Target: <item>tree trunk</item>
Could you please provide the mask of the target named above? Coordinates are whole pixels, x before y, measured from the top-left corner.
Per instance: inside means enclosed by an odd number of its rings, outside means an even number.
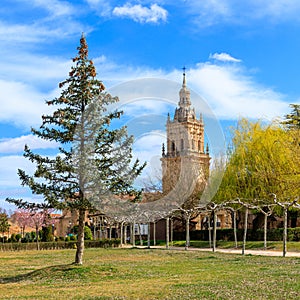
[[[188,214],[186,217],[186,237],[185,250],[187,250],[190,245],[190,234],[189,229],[190,217]]]
[[[36,228],[36,240],[37,250],[40,250],[39,243],[39,230],[37,225]]]
[[[150,222],[148,222],[148,226],[147,239],[147,246],[150,250]]]
[[[171,226],[170,230],[171,236],[170,235],[171,246],[173,246],[173,218],[171,218],[170,221],[170,228]]]
[[[167,217],[166,220],[166,248],[169,249],[169,217]]]
[[[208,217],[208,228],[209,242],[209,247],[212,248],[211,237],[211,219],[209,215]]]
[[[287,252],[287,214],[288,208],[286,207],[284,207],[284,222],[283,239],[283,257],[285,257]]]
[[[264,217],[264,250],[268,249],[267,248],[267,220],[268,216],[265,212]]]
[[[99,220],[99,238],[101,241],[102,237],[102,226],[101,217]],[[96,236],[97,234],[97,229],[96,231]]]
[[[236,212],[234,209],[233,214],[233,228],[234,234],[235,248],[239,247],[238,246],[237,241],[237,231],[236,216]]]
[[[123,247],[123,230],[124,222],[121,222],[120,225],[120,246]]]
[[[216,211],[213,211],[213,252],[215,252],[216,248],[216,240],[217,224],[217,215]]]
[[[140,246],[143,246],[143,241],[141,231],[141,225],[139,222],[138,226],[139,236],[140,242]]]
[[[242,246],[242,255],[246,254],[245,253],[246,239],[247,235],[248,219],[248,208],[246,208],[245,214],[244,229],[243,245]]]
[[[75,264],[77,264],[82,265],[83,261],[84,243],[84,236],[85,214],[86,210],[84,209],[79,209],[78,231],[77,249],[76,251],[75,260]]]
[[[156,221],[154,221],[153,224],[153,245],[156,246]]]
[[[132,225],[132,231],[131,229],[132,235],[132,246],[135,247],[136,246],[135,243],[135,222],[133,222]]]
[[[127,242],[127,226],[125,222],[124,227],[124,243],[126,246]]]
[[[96,218],[94,218],[93,227],[93,239],[96,240],[97,239],[96,236]]]
[[[112,227],[110,223],[109,225],[109,240],[113,239],[112,238]]]

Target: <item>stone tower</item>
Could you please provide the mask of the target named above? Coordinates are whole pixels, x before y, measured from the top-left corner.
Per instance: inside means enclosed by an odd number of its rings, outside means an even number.
[[[204,151],[204,125],[201,113],[199,120],[196,118],[195,109],[191,107],[190,92],[186,85],[186,76],[184,67],[182,87],[179,92],[179,99],[178,106],[175,110],[173,121],[168,113],[166,126],[167,138],[166,149],[164,143],[162,147],[162,186],[164,194],[168,194],[181,181],[181,185],[180,189],[192,186],[192,193],[202,192],[209,173],[209,159],[210,161],[208,145]]]

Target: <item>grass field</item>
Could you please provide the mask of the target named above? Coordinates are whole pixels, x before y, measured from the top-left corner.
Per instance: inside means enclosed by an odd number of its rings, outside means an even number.
[[[291,258],[239,255],[193,251],[181,251],[157,249],[93,249],[85,249],[84,266],[71,265],[74,258],[75,250],[32,251],[4,252],[0,253],[0,299],[300,299],[300,258]]]

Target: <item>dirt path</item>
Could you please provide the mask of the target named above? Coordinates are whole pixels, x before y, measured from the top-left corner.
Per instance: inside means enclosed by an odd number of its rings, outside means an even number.
[[[245,255],[249,255],[249,254],[253,255],[270,256],[279,256],[277,257],[283,256],[283,255],[282,251],[268,250],[254,250],[246,249],[245,251]],[[224,249],[218,248],[217,247],[216,252],[227,253],[238,254],[242,254],[242,249]],[[207,248],[201,248],[189,247],[187,251],[197,251],[208,252],[212,252],[212,250]],[[300,252],[291,252],[287,251],[286,256],[287,257],[300,257]],[[175,247],[171,246],[170,245],[169,250],[174,250],[185,251],[185,247]],[[166,247],[164,246],[151,246],[151,249],[166,249]],[[148,247],[142,246],[137,246],[137,248],[146,248]],[[128,245],[124,247],[132,247]]]
[[[260,250],[254,250],[246,249],[245,251],[245,255],[249,254],[253,255],[272,256],[283,256],[283,255],[282,251]],[[216,252],[229,253],[238,254],[242,254],[242,250],[240,249],[222,249],[218,248],[217,247]],[[286,255],[286,257],[300,257],[300,252],[287,252]],[[208,250],[210,249],[202,249],[192,248],[190,250],[210,251]]]

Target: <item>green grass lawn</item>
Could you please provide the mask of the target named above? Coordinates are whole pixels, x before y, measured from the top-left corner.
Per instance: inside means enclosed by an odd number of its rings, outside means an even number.
[[[83,267],[71,264],[74,258],[75,250],[32,251],[4,252],[0,253],[0,299],[300,299],[300,258],[269,257],[248,255],[244,256],[231,254],[193,251],[181,251],[158,249],[101,249],[93,248],[85,250]]]

